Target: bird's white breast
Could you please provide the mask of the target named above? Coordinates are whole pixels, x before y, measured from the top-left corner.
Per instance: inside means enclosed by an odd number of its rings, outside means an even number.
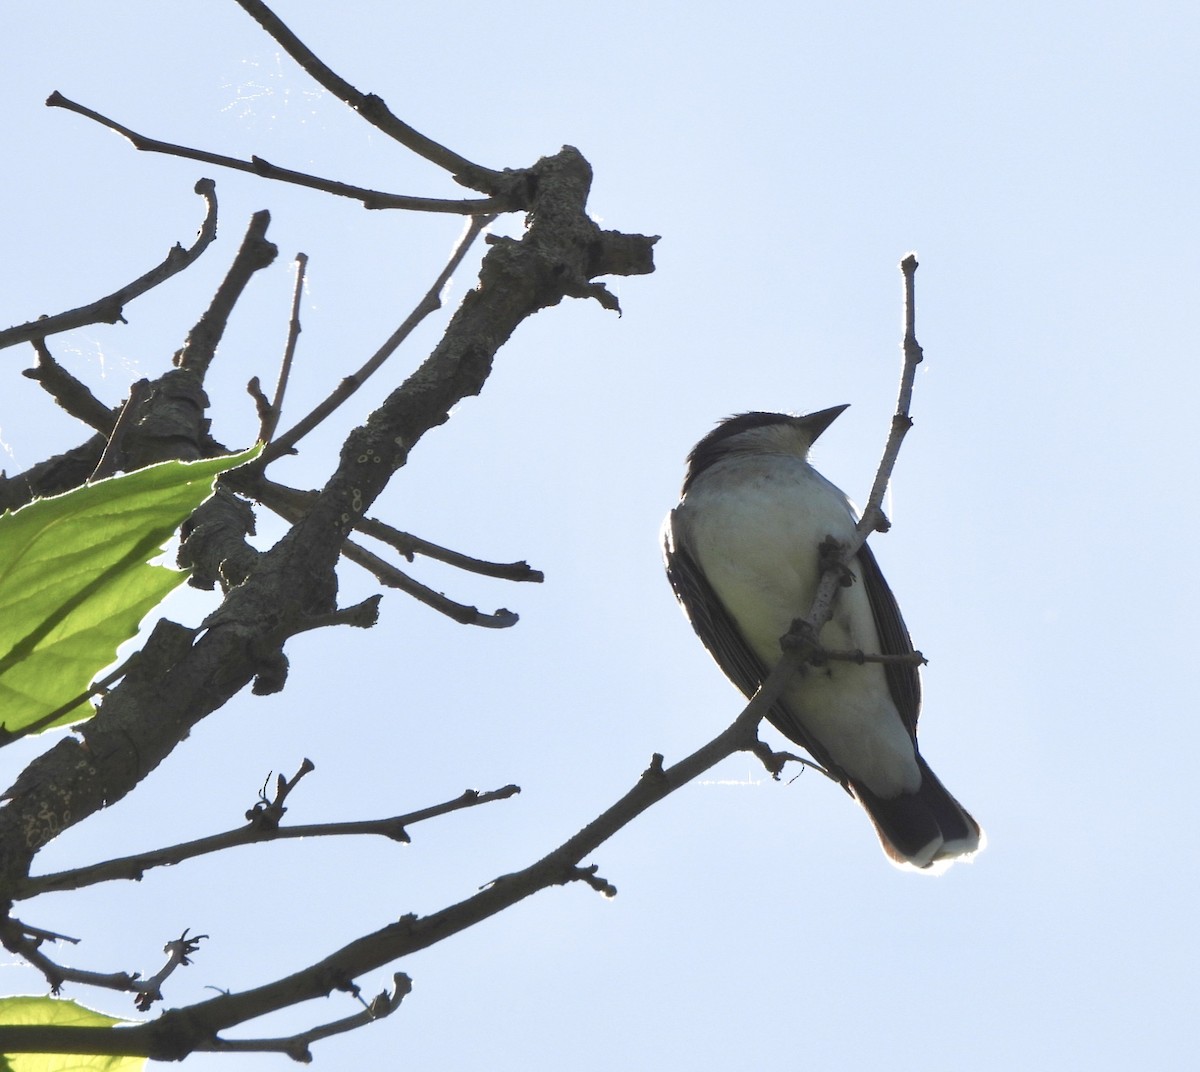
[[[776,454],[733,454],[706,469],[692,484],[673,519],[676,540],[687,548],[756,655],[770,668],[780,656],[779,640],[794,620],[807,614],[819,579],[818,547],[829,535],[843,542],[851,537],[856,521],[846,497],[799,456]],[[811,668],[794,678],[786,696],[788,707],[839,766],[883,796],[918,786],[920,779],[909,734],[893,704],[881,666],[834,662],[825,668]],[[861,582],[840,590],[833,617],[820,634],[826,648],[879,652],[879,641],[868,599]]]

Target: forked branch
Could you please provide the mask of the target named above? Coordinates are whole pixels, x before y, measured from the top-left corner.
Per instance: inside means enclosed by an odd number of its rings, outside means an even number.
[[[379,836],[404,844],[410,843],[409,827],[442,815],[508,798],[521,792],[517,785],[509,785],[485,793],[469,789],[451,800],[403,814],[377,819],[281,826],[270,826],[252,821],[232,830],[187,842],[77,868],[28,878],[13,893],[14,900],[24,900],[50,892],[79,889],[109,881],[142,879],[147,872],[157,867],[170,866],[231,848],[282,840],[339,836]]]

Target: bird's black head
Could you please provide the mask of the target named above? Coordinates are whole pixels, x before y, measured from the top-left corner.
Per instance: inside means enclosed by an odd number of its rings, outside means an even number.
[[[688,466],[682,489],[683,494],[703,471],[728,454],[738,452],[761,453],[797,453],[804,457],[812,444],[848,406],[844,404],[805,415],[795,415],[757,411],[734,415],[722,421],[695,445],[687,458]]]

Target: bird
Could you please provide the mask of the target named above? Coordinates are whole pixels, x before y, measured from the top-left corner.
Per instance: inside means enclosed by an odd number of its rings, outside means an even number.
[[[826,562],[820,546],[830,537],[844,544],[853,537],[858,516],[848,497],[808,462],[811,445],[848,406],[842,405],[803,415],[751,411],[724,419],[697,443],[688,456],[680,500],[663,522],[663,548],[669,583],[698,636],[728,678],[747,698],[753,695],[781,656],[780,641],[795,620],[807,614]],[[922,696],[916,658],[881,662],[830,661],[797,669],[766,717],[785,736],[804,749],[865,809],[887,857],[900,868],[940,874],[954,861],[974,855],[986,842],[981,826],[943,786],[919,751],[916,730]],[[818,640],[825,649],[911,657],[915,652],[898,604],[865,542],[847,564],[849,573]]]

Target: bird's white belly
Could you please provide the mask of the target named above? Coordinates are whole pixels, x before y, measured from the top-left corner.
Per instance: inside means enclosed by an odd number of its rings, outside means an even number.
[[[779,641],[795,619],[808,613],[819,578],[817,547],[829,536],[846,541],[854,531],[854,519],[843,494],[806,464],[790,468],[785,481],[770,473],[747,474],[745,465],[722,481],[720,471],[690,491],[682,507],[689,548],[707,579],[756,655],[770,669],[780,657]],[[882,666],[835,661],[824,667],[808,667],[794,677],[784,698],[808,735],[820,743],[835,764],[882,796],[916,788],[921,782],[911,739],[892,701]],[[828,649],[879,651],[879,642],[866,591],[858,582],[840,590],[831,620],[822,630],[821,640]]]

